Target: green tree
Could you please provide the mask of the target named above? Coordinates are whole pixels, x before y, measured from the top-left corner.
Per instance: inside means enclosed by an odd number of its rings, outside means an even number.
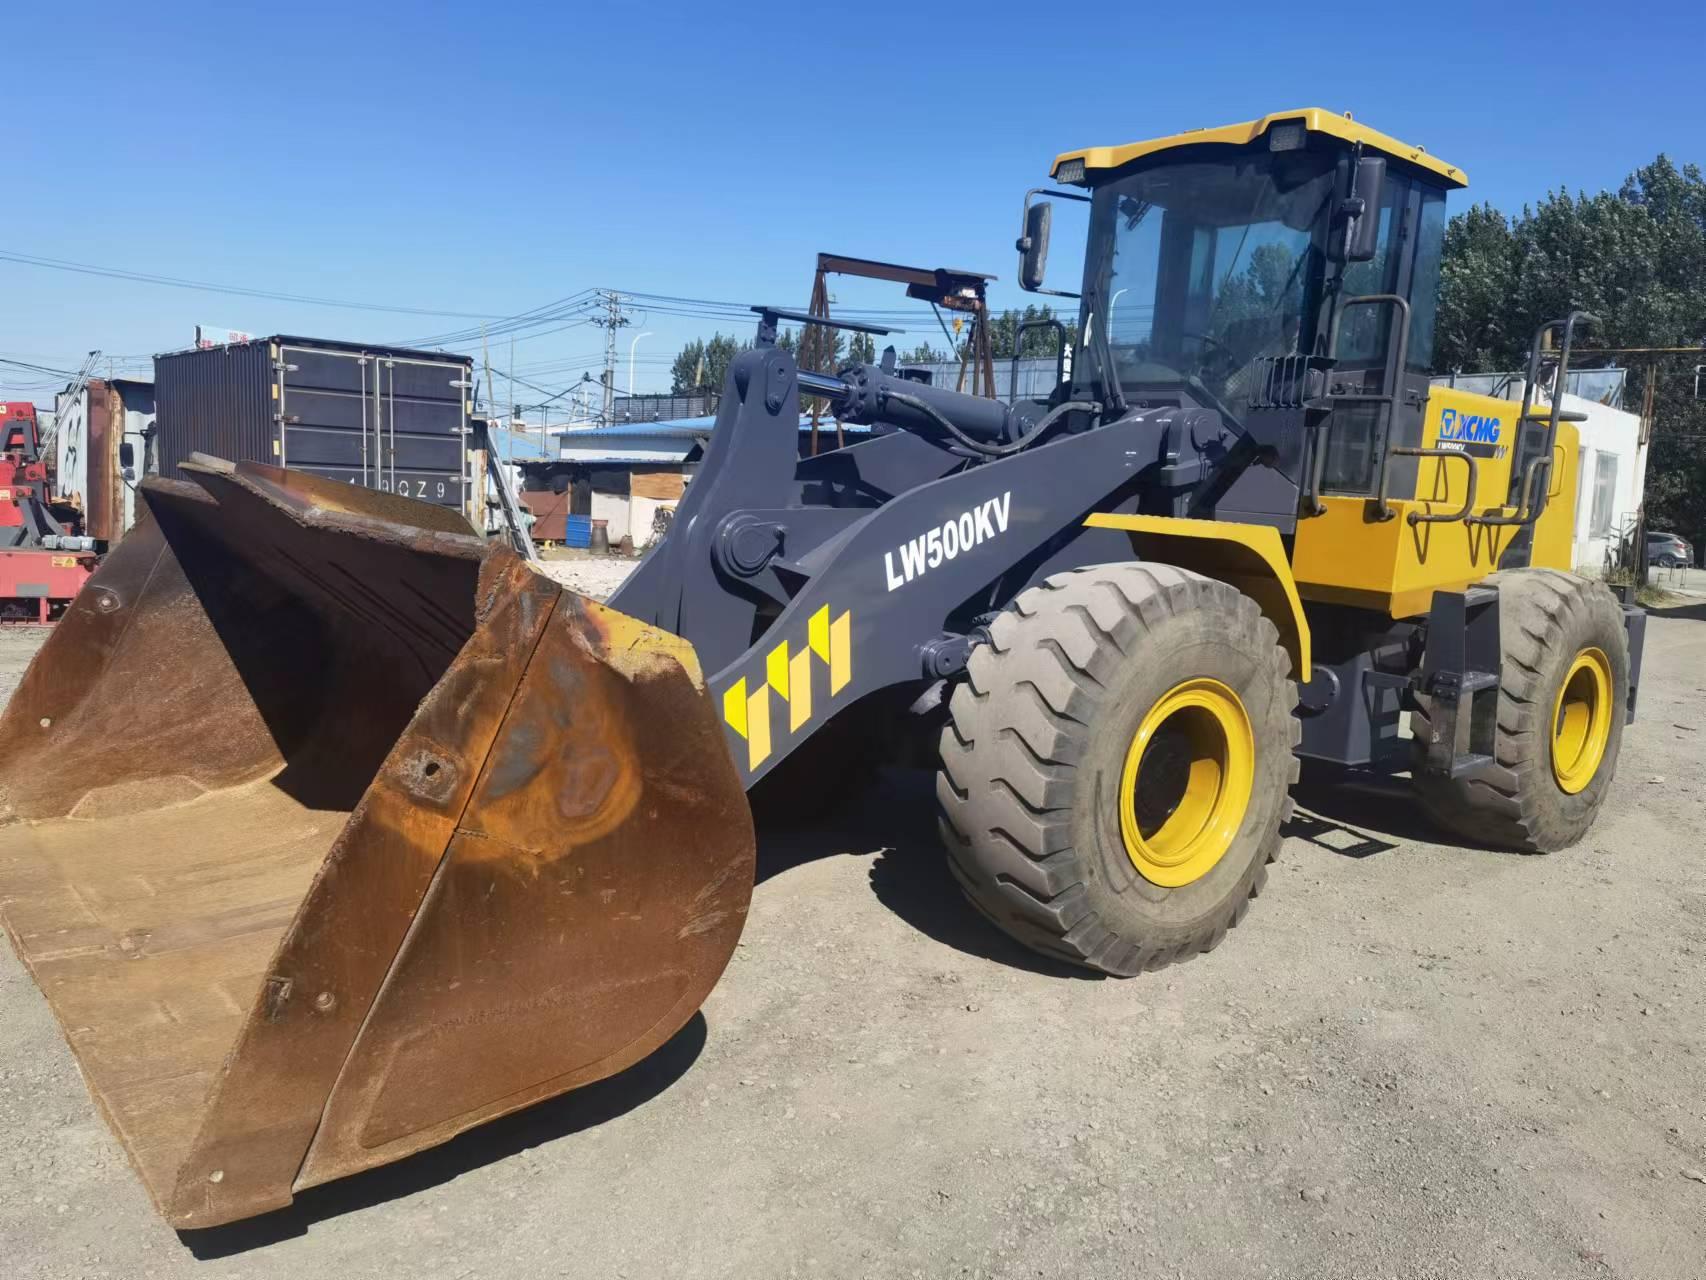
[[[936,349],[928,341],[924,341],[900,357],[900,364],[910,365],[942,362],[953,358],[949,352]]]
[[[993,358],[998,360],[1011,359],[1021,325],[1057,319],[1053,309],[1048,305],[1028,304],[1023,311],[1007,309],[990,317],[990,333]],[[1038,326],[1025,330],[1022,342],[1022,357],[1053,356],[1058,349],[1058,339],[1053,329]],[[1077,319],[1065,319],[1068,347],[1077,341]]]
[[[877,356],[876,344],[874,334],[852,331],[847,334],[847,349],[843,364],[867,363],[875,363]]]
[[[1511,364],[1509,332],[1517,261],[1517,245],[1510,221],[1491,205],[1477,205],[1451,219],[1446,229],[1436,321],[1434,367],[1442,372],[1457,368],[1486,369]]]
[[[1592,195],[1554,191],[1513,219],[1480,205],[1455,216],[1447,229],[1436,331],[1435,369],[1520,370],[1538,324],[1582,307],[1600,320],[1583,338],[1584,348],[1691,347],[1706,341],[1706,181],[1697,165],[1678,166],[1662,154],[1630,175],[1617,192]],[[1650,526],[1675,528],[1698,541],[1706,530],[1706,407],[1693,396],[1693,364],[1706,362],[1705,350],[1699,359],[1630,357],[1626,404],[1642,405],[1651,381],[1653,424],[1646,505]]]
[[[752,344],[718,332],[709,341],[697,339],[685,345],[672,362],[672,393],[677,395],[705,391],[720,393],[730,364],[734,356]]]
[[[690,394],[699,388],[704,372],[705,342],[701,339],[695,339],[683,346],[674,358],[671,368],[671,393],[677,395]]]

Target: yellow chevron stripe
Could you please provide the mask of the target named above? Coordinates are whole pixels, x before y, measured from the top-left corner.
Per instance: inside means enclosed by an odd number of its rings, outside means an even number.
[[[723,711],[726,722],[743,738],[748,737],[748,725],[746,683],[743,678],[738,680],[726,690],[723,696]]]
[[[749,769],[755,768],[771,754],[771,741],[769,711],[769,689],[767,685],[762,685],[748,697],[747,706]]]
[[[808,624],[808,643],[811,650],[826,663],[830,661],[830,631],[829,608],[826,604],[812,615]]]
[[[850,612],[843,612],[831,623],[829,639],[830,691],[832,695],[839,692],[851,679]]]
[[[812,707],[811,668],[812,652],[806,647],[793,656],[790,663],[790,732],[796,732],[810,719]]]
[[[838,694],[852,682],[851,612],[832,618],[827,604],[808,618],[806,645],[795,652],[786,641],[766,652],[763,674],[752,687],[747,676],[737,680],[722,694],[723,717],[733,731],[748,742],[748,769],[755,769],[772,755],[771,692],[788,706],[788,733],[798,733],[810,722],[814,710],[813,683],[814,656],[828,666],[830,695]]]

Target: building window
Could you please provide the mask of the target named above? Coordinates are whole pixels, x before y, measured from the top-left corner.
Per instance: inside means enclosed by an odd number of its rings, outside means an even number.
[[[1618,462],[1618,455],[1601,450],[1597,453],[1590,527],[1590,536],[1601,537],[1609,534],[1612,522]]]

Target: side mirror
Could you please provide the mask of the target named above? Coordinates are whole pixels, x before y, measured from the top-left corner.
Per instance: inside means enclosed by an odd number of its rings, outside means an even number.
[[[1015,246],[1020,253],[1019,282],[1022,289],[1029,291],[1041,289],[1044,280],[1052,213],[1052,202],[1041,201],[1026,206],[1022,234]]]
[[[128,470],[133,468],[135,463],[134,445],[129,441],[119,443],[118,457],[121,467]]]
[[[1353,180],[1351,194],[1340,202],[1338,221],[1341,232],[1332,246],[1334,260],[1343,263],[1369,262],[1375,257],[1378,239],[1379,215],[1387,164],[1386,157],[1363,157],[1358,161]]]

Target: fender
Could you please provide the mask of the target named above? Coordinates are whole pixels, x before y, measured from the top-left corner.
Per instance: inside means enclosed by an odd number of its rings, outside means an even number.
[[[1292,660],[1294,678],[1300,683],[1308,682],[1312,674],[1310,629],[1279,534],[1273,527],[1165,516],[1097,513],[1084,522],[1087,527],[1127,531],[1138,558],[1161,561],[1226,582],[1255,600],[1280,634],[1282,644]]]

